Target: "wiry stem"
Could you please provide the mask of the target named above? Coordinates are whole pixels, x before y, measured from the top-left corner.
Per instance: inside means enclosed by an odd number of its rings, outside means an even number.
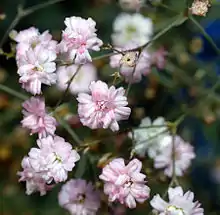
[[[6,31],[2,38],[0,42],[0,47],[1,49],[3,45],[9,34],[12,29],[14,29],[21,19],[39,10],[54,4],[60,2],[65,1],[63,0],[52,0],[50,1],[36,5],[30,7],[26,9],[24,9],[22,5],[19,5],[17,11],[17,13],[14,19]]]

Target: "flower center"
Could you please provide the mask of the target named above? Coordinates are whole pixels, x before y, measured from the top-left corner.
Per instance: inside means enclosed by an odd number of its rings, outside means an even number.
[[[54,152],[55,160],[55,161],[59,161],[57,162],[62,163],[62,161],[61,157]]]
[[[98,110],[105,111],[109,109],[108,105],[109,107],[109,105],[107,101],[97,101],[97,104]]]
[[[179,208],[173,205],[171,205],[167,207],[165,213],[165,215],[186,215],[183,210],[182,208]]]
[[[128,25],[126,29],[126,30],[128,34],[132,34],[136,32],[136,27],[132,25]]]
[[[42,65],[38,64],[35,64],[35,66],[33,70],[37,72],[43,72],[44,69]]]
[[[84,203],[86,196],[85,194],[79,194],[77,197],[79,203],[82,203],[80,204]]]

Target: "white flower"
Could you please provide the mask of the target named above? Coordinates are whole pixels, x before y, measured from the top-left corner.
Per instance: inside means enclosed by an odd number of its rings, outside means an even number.
[[[174,151],[175,157],[174,155],[175,161],[175,174],[178,176],[182,176],[191,164],[192,159],[196,158],[195,157],[194,148],[188,143],[184,141],[181,137],[177,136],[174,137],[174,141],[175,153]],[[154,159],[154,167],[157,168],[164,168],[164,174],[170,177],[172,176],[173,172],[173,161],[172,150],[173,152],[172,144],[173,138],[170,134],[170,136],[166,136],[161,140],[161,144],[166,145],[160,153]]]
[[[58,77],[57,84],[58,88],[62,89],[60,90],[64,90],[67,88],[68,84],[68,82],[75,73],[77,72],[70,85],[69,89],[72,94],[85,93],[89,92],[89,86],[91,82],[97,80],[97,71],[95,66],[91,64],[83,64],[77,73],[78,67],[77,65],[73,65],[66,67],[63,66],[61,67],[57,70],[57,79]]]
[[[139,46],[143,45],[149,41],[151,36],[153,32],[153,24],[151,19],[143,16],[143,15],[137,13],[129,15],[131,14],[121,13],[115,20],[113,26],[113,31],[114,31],[112,35],[113,44],[118,47],[123,47],[129,44],[135,43]]]
[[[179,187],[173,188],[169,188],[168,191],[169,202],[164,201],[160,196],[159,194],[155,195],[151,201],[150,202],[151,206],[159,212],[159,215],[204,215],[204,209],[200,207],[201,205],[198,201],[194,202],[193,203],[194,197],[194,193],[190,191],[186,192],[184,195],[183,190],[179,185]]]
[[[135,153],[142,157],[145,156],[146,152],[148,153],[149,157],[153,158],[159,154],[163,149],[166,145],[166,143],[161,141],[164,137],[168,135],[168,129],[165,123],[165,119],[163,117],[159,117],[152,122],[150,118],[146,117],[146,118],[142,119],[141,123],[138,128],[133,130],[134,148]],[[129,133],[129,137],[132,138],[132,133]],[[145,127],[150,127],[148,128],[143,128]]]

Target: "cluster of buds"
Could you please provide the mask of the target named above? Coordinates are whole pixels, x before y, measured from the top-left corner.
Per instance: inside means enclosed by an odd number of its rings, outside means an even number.
[[[192,2],[192,7],[190,9],[191,13],[198,16],[206,16],[207,13],[209,8],[211,5],[209,0],[194,0],[193,4]]]

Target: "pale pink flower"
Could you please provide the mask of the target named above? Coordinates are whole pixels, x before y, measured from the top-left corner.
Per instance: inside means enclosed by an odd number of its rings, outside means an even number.
[[[57,44],[57,41],[53,40],[52,39],[52,35],[47,31],[46,31],[41,34],[40,34],[39,30],[33,27],[31,27],[29,28],[21,31],[15,36],[14,40],[18,43],[16,47],[16,58],[19,66],[19,58],[23,55],[25,55],[26,51],[27,51],[31,48],[35,48],[39,44],[44,47],[44,48],[55,52]]]
[[[29,153],[30,162],[32,167],[33,167],[36,172],[44,172],[43,178],[48,181],[54,180],[56,183],[66,181],[68,176],[68,172],[73,170],[72,169],[74,168],[75,164],[80,158],[79,154],[74,150],[72,148],[71,144],[67,142],[62,138],[58,136],[48,136],[48,137],[37,140],[37,144],[40,148],[32,148]]]
[[[128,119],[128,118],[132,110],[128,107],[125,107],[128,105],[127,98],[125,95],[125,90],[121,87],[117,89],[112,85],[109,89],[107,84],[101,81],[96,81],[98,82],[93,81],[90,85],[89,89],[91,90],[91,95],[83,93],[79,94],[77,99],[79,103],[78,106],[78,113],[81,121],[83,125],[90,127],[91,129],[104,128],[109,128],[113,131],[118,131],[119,129],[118,121]]]
[[[35,192],[40,192],[40,194],[41,196],[46,194],[47,191],[53,188],[53,185],[51,185],[47,184],[47,181],[43,178],[44,172],[36,172],[33,168],[30,163],[29,157],[24,157],[21,164],[23,171],[17,173],[19,177],[20,176],[19,182],[25,181],[26,183],[26,194],[29,195]]]
[[[55,118],[47,114],[44,100],[42,98],[36,97],[31,97],[31,98],[27,100],[22,104],[23,108],[22,112],[24,116],[23,120],[21,122],[23,127],[30,129],[31,133],[31,134],[38,133],[39,138],[41,138],[45,137],[50,134],[51,135],[55,134],[56,126],[56,122]]]
[[[145,184],[145,180],[146,176],[140,172],[142,167],[142,163],[138,160],[134,159],[125,166],[124,159],[120,158],[111,161],[108,165],[104,167],[102,173],[102,174],[98,177],[104,181],[104,190],[105,194],[109,196],[109,201],[112,202],[116,200],[130,208],[136,208],[136,201],[142,203],[149,198],[150,188]]]
[[[177,136],[176,135],[174,139],[175,153],[175,174],[178,176],[182,176],[187,169],[188,169],[191,164],[193,158],[194,159],[195,157],[194,148],[188,143],[184,141],[181,137]],[[172,176],[173,172],[173,162],[172,149],[172,145],[173,137],[170,135],[164,137],[161,141],[161,145],[167,146],[162,149],[161,153],[157,155],[154,159],[154,167],[157,168],[164,168],[164,174],[170,177]]]
[[[58,46],[58,50],[59,49],[61,53],[64,52],[69,52],[71,57],[73,61],[74,60],[76,64],[84,64],[92,61],[92,59],[89,53],[89,50],[98,51],[100,50],[100,46],[102,46],[103,42],[99,39],[97,37],[95,25],[96,25],[95,21],[93,19],[89,18],[87,20],[80,17],[79,17],[71,16],[73,17],[66,18],[64,22],[66,26],[66,28],[63,32],[62,36],[62,40]]]
[[[159,215],[204,215],[204,209],[200,207],[201,205],[198,201],[194,202],[193,203],[194,197],[194,193],[190,191],[187,191],[184,195],[182,187],[178,186],[178,187],[168,189],[168,193],[169,201],[167,202],[162,199],[159,194],[155,195],[151,201],[150,202],[151,206],[159,212]]]
[[[138,52],[126,52],[128,53],[123,56],[121,53],[111,56],[110,59],[110,66],[113,68],[120,68],[120,74],[124,77],[126,82],[135,83],[140,82],[143,74],[145,76],[150,73],[151,69],[151,58],[147,50],[143,50],[138,58]],[[136,46],[130,45],[123,49],[117,48],[115,48],[119,51],[124,51],[133,49]],[[133,57],[134,53],[136,54],[136,59],[133,59]],[[129,63],[133,61],[132,65]]]
[[[159,69],[164,69],[166,64],[166,57],[168,53],[167,52],[162,46],[161,48],[154,52],[151,56],[151,64],[156,66]]]
[[[56,67],[56,63],[54,62],[56,58],[56,53],[47,49],[40,45],[39,45],[34,48],[35,49],[30,48],[29,50],[24,53],[26,54],[21,56],[19,62],[18,73],[20,77],[19,81],[22,85],[23,88],[34,95],[42,93],[41,92],[41,85],[42,83],[48,85],[50,85],[56,83],[56,78],[57,78],[55,73]]]
[[[100,206],[100,196],[98,190],[97,192],[91,182],[87,183],[85,180],[79,179],[72,179],[62,186],[61,190],[58,195],[59,205],[69,211],[71,215],[95,215]]]
[[[77,65],[66,66],[68,67],[63,66],[58,68],[57,73],[57,86],[62,90],[66,90],[66,89],[68,85],[68,81],[74,76],[74,77],[70,85],[69,89],[72,94],[85,93],[89,92],[89,86],[91,82],[97,80],[97,71],[95,66],[91,64],[83,64],[79,70]],[[76,73],[77,71],[77,75]]]

